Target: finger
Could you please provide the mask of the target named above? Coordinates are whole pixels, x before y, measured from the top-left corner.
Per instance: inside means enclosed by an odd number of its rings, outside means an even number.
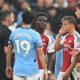
[[[46,80],[48,79],[48,75],[46,73]]]
[[[70,46],[68,47],[72,50],[76,50]]]
[[[11,78],[12,75],[10,74],[8,74],[8,78]]]
[[[71,54],[73,56],[75,56],[75,53],[71,52],[68,53]]]
[[[9,78],[11,78],[11,74],[7,74],[5,75]]]
[[[45,80],[45,74],[43,74],[43,80]]]
[[[72,55],[74,53],[72,51],[68,53]]]
[[[47,75],[44,75],[44,80],[47,80],[48,79]]]
[[[11,78],[12,75],[10,71],[9,73],[7,70],[6,75],[8,78]]]
[[[72,52],[68,53],[74,56],[78,54],[78,52],[74,50],[75,51],[70,51]]]

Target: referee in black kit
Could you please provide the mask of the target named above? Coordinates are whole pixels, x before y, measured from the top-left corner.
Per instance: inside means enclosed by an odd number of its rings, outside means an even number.
[[[11,80],[13,79],[8,79],[6,76],[6,56],[5,52],[6,48],[8,45],[8,39],[11,33],[11,31],[7,28],[12,24],[11,21],[11,12],[7,11],[0,11],[0,80]]]

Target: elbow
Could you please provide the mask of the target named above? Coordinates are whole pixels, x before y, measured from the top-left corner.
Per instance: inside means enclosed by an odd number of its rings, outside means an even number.
[[[5,48],[4,51],[6,55],[10,53],[11,51],[7,48]]]
[[[6,54],[9,52],[8,48],[4,48],[5,55]]]
[[[40,52],[39,54],[38,52],[38,57],[42,59],[45,57],[44,52]]]
[[[44,52],[40,52],[39,54],[38,52],[38,56],[42,57],[43,55],[44,57]]]

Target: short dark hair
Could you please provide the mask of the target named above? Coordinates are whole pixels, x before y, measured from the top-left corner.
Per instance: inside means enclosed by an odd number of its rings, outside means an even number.
[[[43,16],[47,18],[48,18],[48,14],[44,12],[38,12],[35,16],[36,20],[39,16]]]
[[[11,14],[11,12],[7,10],[4,10],[0,11],[0,22],[4,20],[5,18]]]
[[[63,17],[61,21],[64,22],[62,21],[68,20],[68,22],[74,24],[76,28],[77,24],[77,22],[76,18],[75,18],[72,16],[66,16],[64,17]]]
[[[33,21],[34,17],[32,13],[28,11],[25,11],[24,13],[23,11],[22,18],[23,23],[27,24],[31,24]]]
[[[57,10],[57,8],[53,6],[52,6],[47,9],[49,10]]]
[[[26,0],[18,0],[18,2],[21,6],[23,3],[30,3]]]
[[[78,6],[76,7],[80,9],[80,1],[79,1],[76,6]]]

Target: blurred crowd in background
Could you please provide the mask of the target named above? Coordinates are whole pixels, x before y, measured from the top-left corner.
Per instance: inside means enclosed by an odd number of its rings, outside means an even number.
[[[21,25],[21,15],[23,11],[27,10],[31,11],[34,15],[38,13],[36,12],[45,12],[49,15],[49,19],[48,19],[51,25],[52,30],[54,33],[58,33],[58,29],[59,30],[61,26],[60,27],[61,24],[60,19],[61,21],[62,17],[66,15],[75,16],[76,4],[76,2],[77,4],[79,0],[27,0],[29,1],[23,0],[7,0],[3,1],[5,0],[0,0],[0,10],[3,9],[4,10],[8,10],[13,12],[14,13],[15,21],[17,25]],[[35,28],[35,26],[32,27]],[[79,24],[79,19],[78,22]]]

